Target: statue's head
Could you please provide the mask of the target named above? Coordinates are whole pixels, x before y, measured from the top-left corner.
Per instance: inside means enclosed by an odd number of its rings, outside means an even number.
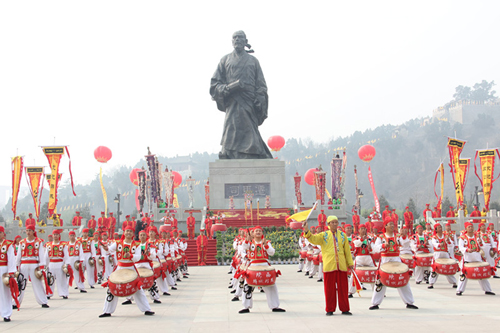
[[[234,33],[233,32],[232,40],[232,44],[233,46],[236,51],[240,51],[244,50],[244,48],[248,43],[248,39],[247,41],[246,34],[241,30]]]

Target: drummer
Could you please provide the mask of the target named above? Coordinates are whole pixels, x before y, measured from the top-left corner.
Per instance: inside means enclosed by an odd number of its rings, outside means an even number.
[[[164,241],[159,238],[158,229],[154,226],[149,227],[149,242],[153,243],[156,250],[156,258],[152,261],[157,262],[161,265],[163,260],[165,260],[164,254]],[[159,289],[159,292],[166,296],[171,296],[168,292],[168,285],[166,281],[166,277],[168,273],[161,267],[161,274],[156,280],[156,284]]]
[[[89,229],[85,227],[82,231],[82,236],[79,240],[81,244],[81,248],[83,253],[83,265],[85,266],[87,273],[87,281],[92,289],[93,289],[96,282],[96,278],[97,274],[95,272],[96,265],[90,265],[89,261],[91,258],[95,258],[96,254],[95,253],[95,249],[92,245],[93,240],[89,236]]]
[[[363,223],[358,226],[359,232],[359,236],[355,238],[352,243],[354,250],[354,259],[355,267],[374,267],[375,265],[371,253],[372,252],[371,239],[368,237],[366,227]],[[349,287],[350,289],[350,294],[352,294],[356,291],[354,287],[352,282]]]
[[[69,242],[67,243],[68,253],[69,258],[67,262],[71,269],[67,269],[72,271],[73,279],[75,281],[76,287],[75,289],[79,289],[81,293],[88,293],[85,289],[84,280],[85,282],[84,273],[84,266],[83,262],[84,258],[82,249],[80,241],[76,237],[75,231],[71,230],[73,231],[69,231]],[[79,267],[79,269],[76,268]]]
[[[300,253],[299,268],[297,272],[302,272],[302,269],[303,271],[305,265],[304,262],[306,261],[307,255],[306,256],[307,250],[307,241],[304,235],[306,233],[302,232],[299,238],[298,244],[299,242]]]
[[[160,284],[160,289],[162,287],[163,295],[167,296],[171,295],[168,293],[169,289],[174,290],[178,289],[175,286],[176,284],[173,278],[172,273],[173,269],[172,268],[172,256],[171,249],[169,245],[169,234],[168,227],[164,226],[160,226],[160,240],[163,247],[163,251],[162,253],[163,257],[166,261],[167,267],[165,271],[165,275],[164,280],[168,288],[164,289],[164,284]]]
[[[133,240],[134,236],[134,228],[131,226],[127,226],[122,240],[118,241],[110,246],[107,250],[112,254],[116,253],[118,260],[118,266],[115,271],[124,270],[122,269],[136,270],[133,264],[141,259],[141,251],[137,249],[138,243]],[[133,294],[135,300],[139,309],[146,315],[154,315],[148,302],[145,294],[142,288],[139,288],[139,290]],[[103,312],[99,317],[110,317],[115,310],[118,303],[118,297],[114,296],[108,292],[105,302]]]
[[[417,225],[416,232],[413,236],[412,241],[412,247],[413,251],[417,254],[430,253],[430,246],[429,239],[424,233],[422,225]],[[425,276],[425,272],[426,268],[421,266],[415,266],[415,280],[416,284],[420,284],[424,280]]]
[[[270,242],[271,241],[266,240],[264,235],[263,230],[260,226],[253,227],[253,235],[247,234],[246,240],[242,246],[242,250],[247,251],[249,262],[249,266],[270,266],[268,259],[270,256],[274,255],[275,251]],[[267,300],[268,305],[272,312],[285,312],[285,310],[279,307],[280,304],[278,290],[276,284],[263,287]],[[253,300],[252,296],[254,288],[245,283],[244,288],[245,296],[243,299],[243,309],[239,311],[240,314],[249,313],[251,308],[253,307]]]
[[[395,227],[392,219],[388,218],[384,221],[385,232],[377,239],[373,250],[376,252],[381,252],[381,258],[380,265],[390,262],[401,262],[399,248],[401,245],[397,236],[394,231]],[[409,283],[404,286],[397,289],[401,298],[406,305],[407,308],[412,309],[418,309],[418,307],[414,305],[414,298]],[[381,286],[377,286],[374,290],[372,298],[372,306],[368,309],[373,310],[377,310],[384,299],[387,287],[383,285]]]
[[[460,263],[462,270],[464,263],[483,262],[482,257],[480,252],[482,243],[481,239],[474,234],[474,228],[473,223],[467,222],[464,224],[465,228],[465,232],[459,239],[459,248],[463,255],[463,262]],[[458,286],[456,295],[461,296],[465,290],[467,284],[468,278],[462,273],[458,283]],[[483,291],[488,295],[496,295],[492,291],[489,281],[486,279],[477,280]]]
[[[449,252],[449,247],[453,248],[454,244],[450,238],[444,235],[442,226],[438,222],[434,226],[434,233],[431,239],[431,243],[433,247],[434,251],[433,255],[434,257],[434,261],[437,259],[451,259]],[[439,275],[432,267],[431,275],[429,279],[429,284],[428,289],[434,289],[433,285],[438,280]],[[457,283],[456,279],[454,275],[445,275],[450,285],[451,283],[453,288],[457,288]]]
[[[487,230],[485,222],[480,222],[478,228],[477,235],[481,240],[483,244],[481,248],[483,251],[485,260],[489,263],[492,268],[495,268],[495,260],[492,254],[496,253],[496,244],[491,234]],[[500,278],[495,274],[493,274],[493,278]]]
[[[108,233],[104,229],[102,233],[101,231],[101,238],[100,251],[103,263],[103,268],[102,277],[103,281],[107,281],[109,277],[113,270],[114,262],[114,256],[111,256],[108,251],[104,250],[104,246],[109,247],[112,243],[113,242],[108,239]]]

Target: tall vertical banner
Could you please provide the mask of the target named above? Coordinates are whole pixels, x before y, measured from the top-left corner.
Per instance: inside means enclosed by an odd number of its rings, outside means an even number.
[[[355,207],[356,211],[361,215],[360,204],[360,200],[358,186],[358,181],[356,165],[354,165],[354,169],[355,187],[355,199],[356,197]]]
[[[297,171],[295,176],[294,176],[295,194],[297,200],[297,204],[299,207],[302,203],[301,191],[300,187],[301,183],[301,176],[300,176]]]
[[[376,193],[375,187],[372,174],[371,168],[369,165],[368,172],[368,177],[372,190],[373,193],[376,210],[376,211],[380,213],[380,205],[377,194]]]
[[[20,188],[20,184],[23,171],[23,157],[21,156],[16,156],[12,158],[12,211],[14,215],[14,219],[16,217],[17,205],[18,197]]]
[[[139,212],[143,211],[144,204],[146,197],[147,184],[146,177],[146,171],[144,170],[139,170],[141,171],[137,171],[137,174],[139,182],[139,193],[138,197],[139,205]]]
[[[35,214],[37,218],[37,222],[39,220],[40,210],[41,191],[43,190],[43,186],[44,168],[42,167],[26,167],[25,172],[29,188],[30,188],[30,192],[34,201]]]
[[[461,205],[463,202],[463,195],[462,180],[458,178],[459,166],[460,155],[466,142],[461,140],[456,139],[448,138],[448,144],[447,144],[449,152],[450,160],[450,167],[455,190],[456,197],[457,201],[457,205]]]
[[[470,158],[466,158],[468,159],[459,159],[458,178],[461,182],[462,196],[465,191],[467,181],[469,172],[470,164]]]
[[[152,202],[157,203],[158,199],[158,178],[157,161],[154,154],[149,154],[151,155],[145,155],[149,170],[150,182],[151,182],[150,187],[151,187],[150,196]]]
[[[340,180],[340,190],[339,197],[336,199],[344,198],[345,190],[345,179],[346,181],[345,173],[347,162],[347,156],[345,150],[345,148],[343,152],[342,164],[342,168]]]
[[[208,209],[210,202],[210,193],[209,180],[207,180],[207,183],[205,185],[205,197],[207,208]]]
[[[497,155],[500,159],[500,154],[498,149],[488,149],[486,150],[480,150],[476,151],[474,162],[475,173],[479,180],[482,186],[483,190],[485,205],[486,209],[489,210],[489,204],[491,196],[491,192],[493,183],[497,180],[500,175],[493,179],[494,175],[495,151]],[[482,178],[477,173],[476,163],[475,162],[479,155],[480,163]]]
[[[105,217],[107,217],[107,194],[103,184],[102,173],[102,167],[100,167],[100,172],[99,176],[101,188],[103,195],[104,202],[105,204],[105,208],[104,213],[105,211]]]
[[[54,211],[57,206],[57,190],[59,182],[58,176],[59,166],[61,158],[64,153],[64,147],[42,147],[43,150],[48,160],[51,171],[51,175],[49,183],[50,188],[49,191],[49,200],[48,207],[49,215],[53,215]]]
[[[332,158],[331,165],[331,193],[332,197],[336,199],[340,198],[341,194],[341,183],[342,163],[342,159],[340,158]],[[315,199],[319,200],[319,197]]]
[[[442,208],[442,202],[444,194],[444,166],[442,162],[436,172],[434,183],[434,191],[435,195],[438,200],[437,207],[438,211],[441,212]],[[438,196],[435,189],[437,181],[438,175],[440,175],[440,184],[441,189],[440,196]]]
[[[320,201],[323,206],[325,203],[326,180],[326,172],[325,172],[321,170],[319,171],[314,172],[315,180],[316,196],[316,200]]]

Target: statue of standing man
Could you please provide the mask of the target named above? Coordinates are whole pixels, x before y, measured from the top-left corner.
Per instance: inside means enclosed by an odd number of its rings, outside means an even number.
[[[258,129],[267,117],[268,103],[267,87],[260,64],[256,58],[248,54],[254,51],[245,49],[250,47],[244,31],[237,31],[232,35],[233,52],[224,56],[221,60],[211,80],[210,92],[212,99],[216,101],[218,109],[226,113],[224,124],[223,135],[221,141],[222,148],[219,154],[219,159],[258,159],[273,158],[266,144],[262,139]]]

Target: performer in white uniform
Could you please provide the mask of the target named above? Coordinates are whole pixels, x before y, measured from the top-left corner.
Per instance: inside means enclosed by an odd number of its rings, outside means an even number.
[[[14,250],[15,246],[14,242],[6,240],[6,235],[4,227],[0,225],[0,278],[5,274],[9,274],[9,279],[15,279],[16,267],[15,254]],[[11,295],[11,291],[9,286],[4,285],[3,281],[0,281],[0,314],[5,322],[9,322],[11,317],[13,308],[12,304],[13,298]],[[18,281],[15,281],[16,286]]]
[[[434,260],[442,258],[447,259],[451,259],[449,252],[449,247],[453,248],[454,245],[451,239],[443,234],[443,230],[442,226],[437,222],[434,226],[434,233],[431,239],[431,243],[434,250],[433,256]],[[432,270],[429,280],[429,284],[428,289],[433,289],[433,286],[436,282],[439,276],[440,275]],[[452,288],[457,288],[457,283],[456,279],[454,275],[445,275],[448,281],[448,283],[452,284]]]
[[[54,279],[54,286],[57,286],[58,295],[64,299],[68,299],[69,291],[69,279],[63,271],[63,265],[68,264],[69,258],[67,246],[67,242],[60,242],[60,236],[61,230],[53,230],[53,241],[46,244],[45,258],[44,262]],[[53,293],[52,289],[52,293],[47,296],[52,297]]]
[[[86,293],[84,282],[85,280],[84,275],[83,252],[81,248],[81,244],[79,240],[77,240],[76,235],[74,231],[69,231],[69,242],[67,243],[68,257],[68,266],[72,268],[67,269],[72,272],[71,273],[77,287],[81,293]]]
[[[26,282],[30,279],[37,303],[41,305],[44,308],[49,308],[46,293],[43,284],[43,279],[38,279],[35,275],[35,270],[39,269],[44,271],[45,267],[43,260],[45,257],[45,248],[42,240],[36,237],[35,226],[31,225],[26,228],[27,238],[20,241],[20,250],[18,251],[16,260],[19,271],[23,276]],[[25,293],[25,289],[21,290],[20,289],[19,302],[21,304]]]
[[[125,229],[124,238],[123,240],[118,241],[110,246],[107,250],[111,254],[116,253],[118,261],[118,266],[115,270],[120,270],[124,269],[135,270],[134,263],[141,259],[141,251],[137,248],[139,244],[133,240],[135,228],[127,226]],[[139,288],[139,290],[133,294],[134,299],[139,309],[146,315],[151,315],[155,314],[152,312],[146,296],[142,288]],[[99,317],[101,318],[106,317],[110,317],[115,310],[118,303],[118,297],[112,295],[108,290],[104,306],[103,312]]]

